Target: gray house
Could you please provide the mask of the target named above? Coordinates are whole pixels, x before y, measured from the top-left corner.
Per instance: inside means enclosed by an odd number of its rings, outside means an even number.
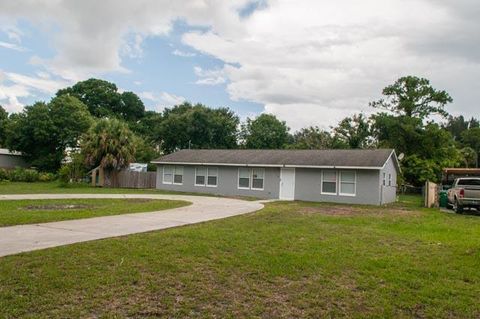
[[[28,167],[27,163],[21,154],[17,152],[12,152],[7,149],[1,148],[0,149],[0,168],[11,169],[15,168],[16,167]]]
[[[157,165],[156,188],[166,190],[207,193],[231,196],[251,196],[270,199],[297,200],[379,205],[395,201],[397,177],[400,167],[394,150],[388,149],[376,150],[182,150],[162,157],[152,162]]]

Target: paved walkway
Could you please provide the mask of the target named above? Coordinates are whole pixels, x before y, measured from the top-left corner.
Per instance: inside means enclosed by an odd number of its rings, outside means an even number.
[[[110,199],[137,198],[173,200],[184,200],[192,203],[192,205],[178,208],[154,212],[126,214],[65,221],[4,227],[0,227],[0,257],[29,251],[93,240],[163,229],[213,220],[249,213],[263,208],[263,204],[259,202],[247,201],[227,198],[175,195],[139,194],[122,195],[118,194],[36,194],[34,195],[0,195],[0,200],[45,199],[90,199],[106,198]]]

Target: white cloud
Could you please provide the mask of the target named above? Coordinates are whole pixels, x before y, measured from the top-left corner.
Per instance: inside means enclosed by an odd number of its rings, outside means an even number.
[[[172,107],[172,106],[180,104],[186,101],[184,97],[165,92],[160,92],[158,93],[149,91],[145,91],[138,94],[142,99],[144,99],[152,101],[155,103],[155,108],[158,112],[162,110],[166,107]]]
[[[194,70],[200,85],[213,85],[225,83],[232,99],[252,101],[265,105],[265,110],[278,115],[294,128],[307,124],[328,125],[335,124],[339,117],[361,110],[368,110],[367,103],[377,98],[384,87],[403,75],[412,74],[430,78],[434,86],[449,91],[456,102],[449,111],[479,116],[475,108],[480,97],[478,82],[480,71],[480,7],[477,0],[448,1],[444,0],[341,0],[333,2],[310,0],[271,0],[246,17],[239,17],[238,12],[251,0],[193,0],[189,1],[145,0],[104,1],[40,0],[36,1],[0,1],[0,18],[25,19],[51,32],[52,43],[57,52],[54,58],[33,57],[31,62],[55,76],[74,81],[109,72],[129,72],[121,62],[124,57],[142,57],[144,38],[168,35],[174,21],[180,19],[191,25],[207,26],[208,32],[187,32],[182,38],[183,42],[195,50],[225,62],[224,68],[214,69],[197,66]],[[2,32],[8,32],[12,43],[20,43],[22,33],[17,29],[3,27]],[[166,104],[178,101],[182,97],[158,94],[154,98],[163,99]],[[173,54],[181,55],[188,52],[173,50]],[[35,86],[23,84],[27,89]]]
[[[172,54],[177,56],[184,57],[192,57],[196,56],[196,54],[192,52],[187,52],[176,49],[173,52],[172,50]]]
[[[0,103],[5,107],[8,112],[18,112],[22,110],[24,105],[18,99],[33,96],[37,93],[42,93],[52,95],[59,89],[68,85],[68,83],[62,80],[56,80],[50,79],[50,75],[42,71],[37,77],[28,76],[11,72],[2,72],[0,69]]]
[[[124,72],[128,71],[122,64],[122,57],[140,57],[143,51],[142,46],[143,40],[149,36],[167,35],[176,19],[182,19],[191,24],[218,27],[228,34],[234,34],[237,30],[236,24],[231,25],[231,21],[240,21],[235,11],[250,0],[236,0],[227,2],[220,0],[199,1],[197,0],[172,2],[168,0],[105,0],[101,1],[91,0],[80,1],[72,0],[39,0],[20,3],[16,1],[0,1],[0,18],[15,19],[26,19],[40,26],[49,33],[53,44],[57,51],[56,57],[49,59],[34,57],[33,62],[41,65],[51,72],[66,79],[74,81],[82,80],[88,77],[115,71]]]
[[[14,50],[20,52],[25,52],[26,50],[27,49],[14,43],[12,43],[0,41],[0,47],[2,47],[8,49]]]
[[[480,46],[476,40],[480,38],[480,22],[472,12],[479,13],[479,7],[474,0],[465,0],[458,4],[425,0],[366,1],[346,0],[333,2],[317,1],[292,1],[272,0],[261,10],[255,12],[243,21],[241,32],[231,36],[219,30],[204,32],[189,32],[183,36],[183,42],[197,50],[226,62],[222,75],[228,80],[227,90],[233,100],[246,100],[264,104],[266,111],[276,114],[294,128],[311,124],[325,126],[336,124],[338,117],[362,110],[370,111],[368,102],[378,98],[383,88],[401,76],[411,74],[429,78],[434,86],[449,91],[456,102],[449,110],[477,116],[474,106],[480,98],[480,92],[477,88],[480,71]],[[463,8],[462,13],[457,7]]]
[[[196,76],[200,78],[200,79],[195,82],[196,84],[203,85],[216,85],[221,84],[226,82],[225,73],[223,69],[217,69],[205,70],[198,66],[194,66],[194,72]]]

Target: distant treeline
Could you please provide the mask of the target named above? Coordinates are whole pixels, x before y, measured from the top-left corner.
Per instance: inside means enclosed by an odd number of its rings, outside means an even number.
[[[229,108],[210,108],[204,105],[185,103],[166,109],[162,112],[147,111],[141,99],[133,92],[119,92],[115,84],[99,79],[90,79],[58,91],[50,102],[37,102],[24,108],[21,113],[8,114],[0,105],[0,146],[22,152],[30,163],[42,171],[55,172],[59,169],[67,156],[78,158],[77,166],[82,166],[82,171],[101,164],[106,158],[98,150],[102,148],[107,153],[113,149],[116,155],[108,155],[114,167],[120,167],[120,162],[132,161],[147,162],[161,154],[185,148],[323,149],[392,148],[405,155],[402,161],[402,182],[418,185],[427,180],[438,181],[443,167],[478,167],[480,144],[479,119],[450,116],[445,110],[445,106],[453,101],[447,92],[434,89],[426,79],[407,75],[384,89],[382,100],[370,102],[370,106],[379,111],[370,116],[360,113],[345,118],[336,125],[327,130],[314,126],[291,132],[286,123],[269,114],[264,114],[241,123],[238,115]],[[435,114],[444,119],[439,123],[432,120]],[[90,150],[81,156],[82,148]]]

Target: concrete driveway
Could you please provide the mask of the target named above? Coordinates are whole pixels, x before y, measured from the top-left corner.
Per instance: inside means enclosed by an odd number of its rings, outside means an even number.
[[[261,202],[256,202],[225,198],[196,196],[144,194],[130,194],[126,195],[116,194],[36,194],[32,195],[0,195],[0,200],[45,199],[125,199],[131,198],[177,200],[192,202],[190,206],[154,212],[126,214],[93,218],[36,224],[0,227],[0,257],[17,253],[94,240],[163,229],[197,223],[239,215],[256,211],[264,207]]]

